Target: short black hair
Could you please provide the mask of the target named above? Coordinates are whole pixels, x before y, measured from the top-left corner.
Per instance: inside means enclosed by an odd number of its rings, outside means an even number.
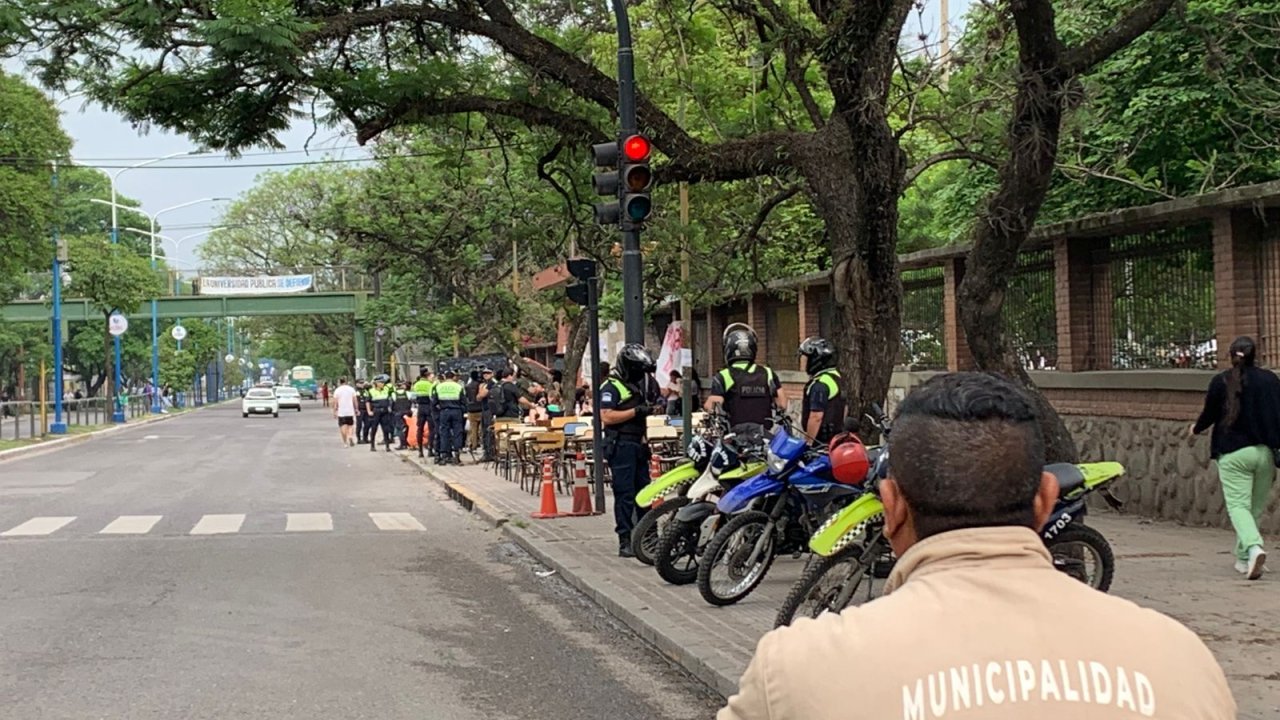
[[[937,375],[910,392],[899,407],[890,438],[891,473],[910,509],[920,539],[944,532],[972,527],[1023,526],[1034,529],[1034,499],[1040,486],[1045,456],[1045,444],[1034,399],[1010,380],[991,374],[969,372]]]

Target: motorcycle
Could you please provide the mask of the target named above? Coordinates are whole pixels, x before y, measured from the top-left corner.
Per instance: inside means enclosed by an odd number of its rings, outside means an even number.
[[[809,546],[816,558],[793,587],[776,616],[775,627],[788,625],[797,617],[816,617],[824,612],[838,612],[852,604],[861,589],[863,603],[878,595],[877,582],[888,578],[895,562],[883,527],[884,509],[878,494],[878,482],[888,475],[889,452],[885,450],[876,460],[868,474],[866,492],[826,522],[811,538]],[[1105,537],[1095,529],[1081,523],[1087,511],[1086,499],[1091,494],[1098,491],[1111,507],[1118,509],[1123,505],[1111,492],[1109,486],[1125,474],[1125,467],[1116,461],[1078,464],[1057,463],[1043,468],[1058,480],[1060,495],[1053,512],[1039,532],[1057,569],[1103,592],[1108,590],[1114,574],[1114,554]],[[888,429],[882,413],[877,411],[877,422],[886,433]]]
[[[708,542],[699,565],[697,582],[700,593],[708,603],[719,606],[736,603],[752,592],[764,578],[778,554],[802,554],[809,538],[827,515],[862,494],[861,487],[836,482],[832,477],[830,460],[824,452],[811,449],[807,438],[793,430],[791,423],[784,419],[770,443],[766,472],[733,488],[720,499],[716,509],[725,516],[731,516]]]
[[[677,465],[649,483],[637,493],[635,502],[638,508],[649,509],[640,519],[632,533],[631,544],[638,560],[645,564],[652,565],[654,552],[662,533],[669,521],[680,508],[688,504],[687,492],[693,483],[708,470],[714,448],[727,429],[727,422],[723,415],[708,412],[698,432],[692,436],[686,454],[687,460]]]

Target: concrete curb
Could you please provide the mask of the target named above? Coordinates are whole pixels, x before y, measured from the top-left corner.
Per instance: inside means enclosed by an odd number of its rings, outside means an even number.
[[[540,541],[511,522],[512,518],[496,508],[474,491],[437,475],[431,467],[418,462],[415,458],[404,458],[406,462],[416,465],[425,476],[445,489],[452,499],[501,531],[541,563],[553,569],[568,582],[705,685],[726,698],[738,690],[738,670],[717,667],[679,640],[677,629],[664,622],[664,615],[645,605],[632,604],[589,582],[572,566],[559,561],[544,550]]]
[[[223,403],[209,404],[184,412],[150,416],[83,434],[38,442],[27,446],[0,451],[0,463],[38,455],[78,445],[109,434],[190,415],[210,407],[214,407]]]

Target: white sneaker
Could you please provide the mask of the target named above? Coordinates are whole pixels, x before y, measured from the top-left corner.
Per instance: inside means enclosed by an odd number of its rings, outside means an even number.
[[[1234,565],[1235,571],[1241,574],[1246,574],[1248,571],[1248,565],[1246,561],[1241,560],[1237,560]]]
[[[1247,565],[1247,578],[1250,580],[1255,580],[1261,577],[1265,569],[1266,553],[1261,546],[1254,546],[1249,549]]]

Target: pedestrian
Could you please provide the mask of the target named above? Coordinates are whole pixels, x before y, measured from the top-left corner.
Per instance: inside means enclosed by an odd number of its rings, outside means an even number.
[[[461,465],[460,452],[463,442],[463,428],[465,404],[464,396],[465,388],[456,381],[456,372],[452,369],[447,369],[444,374],[444,380],[436,385],[433,391],[434,405],[437,413],[440,442],[436,446],[437,455],[436,465]]]
[[[476,368],[470,372],[468,381],[464,387],[466,403],[466,435],[467,439],[466,446],[469,452],[474,453],[476,449],[480,447],[482,426],[483,406],[479,396],[482,381],[480,369]]]
[[[836,353],[834,345],[824,338],[810,337],[801,342],[797,352],[803,361],[803,368],[810,378],[805,387],[802,402],[801,422],[802,430],[818,444],[824,446],[839,433],[843,432],[846,413],[844,397],[841,393],[839,384],[841,377],[836,365]]]
[[[880,720],[885,718],[991,720],[1115,720],[1144,717],[1228,720],[1236,717],[1236,707],[1222,669],[1197,635],[1169,617],[1099,591],[1056,569],[1038,531],[1051,514],[1060,491],[1054,475],[1044,472],[1045,448],[1034,401],[1013,382],[986,373],[959,373],[936,376],[917,387],[902,401],[893,427],[891,476],[877,484],[884,507],[883,527],[897,559],[881,597],[867,604],[806,619],[766,634],[718,720]],[[872,667],[860,675],[854,696],[847,683],[833,682],[833,668]]]
[[[545,407],[547,417],[552,418],[560,418],[565,416],[565,411],[562,402],[560,391],[553,389],[547,393],[547,403]]]
[[[358,398],[356,390],[347,383],[347,378],[341,377],[334,393],[333,416],[337,420],[343,445],[348,447],[356,445],[356,441],[353,433],[358,410]]]
[[[1256,366],[1256,345],[1250,337],[1239,337],[1230,344],[1229,354],[1232,367],[1211,379],[1201,415],[1188,431],[1188,444],[1212,425],[1211,457],[1216,460],[1226,508],[1237,537],[1235,549],[1235,569],[1251,580],[1259,579],[1265,571],[1266,554],[1258,524],[1265,509],[1275,476],[1280,448],[1280,378],[1270,371]]]
[[[708,412],[722,405],[731,427],[745,423],[764,425],[769,421],[775,409],[786,410],[786,400],[778,376],[769,367],[755,363],[758,345],[756,334],[748,325],[735,323],[725,329],[722,337],[724,362],[728,365],[713,377],[711,390],[704,407]]]
[[[504,370],[501,385],[503,408],[500,417],[507,418],[520,418],[522,414],[522,408],[531,408],[532,404],[524,395],[516,382],[517,373],[514,367],[509,367]]]
[[[320,389],[320,393],[323,405],[323,407],[330,407],[330,388],[328,382],[325,380]]]
[[[668,382],[662,390],[662,394],[665,399],[666,405],[666,414],[669,416],[681,416],[683,411],[682,400],[682,375],[678,370],[672,369],[669,374]]]
[[[369,436],[370,452],[376,452],[377,436],[378,429],[382,430],[384,443],[386,452],[391,452],[393,428],[392,421],[392,400],[393,390],[388,384],[390,377],[385,374],[379,374],[374,377],[373,387],[368,391],[368,398],[367,411],[371,418],[369,422]]]
[[[434,374],[424,365],[420,370],[418,379],[411,388],[416,405],[417,429],[417,445],[419,458],[424,458],[427,453],[434,455],[435,430],[431,425],[432,390],[434,389]],[[427,443],[431,444],[432,448],[424,447]],[[424,434],[427,440],[424,444]]]
[[[625,344],[618,354],[616,371],[603,382],[600,391],[600,410],[604,433],[603,455],[610,468],[614,498],[615,529],[619,542],[619,557],[635,557],[630,540],[637,520],[636,492],[650,482],[649,469],[650,450],[646,442],[647,425],[646,418],[654,412],[653,406],[647,404],[642,387],[646,377],[657,369],[651,353],[641,344]]]
[[[412,409],[413,404],[408,389],[408,382],[397,382],[393,393],[392,404],[392,422],[398,442],[397,450],[408,450],[408,422]]]

